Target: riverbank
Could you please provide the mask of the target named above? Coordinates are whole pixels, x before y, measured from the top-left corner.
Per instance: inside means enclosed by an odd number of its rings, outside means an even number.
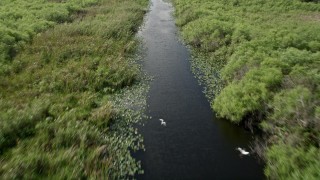
[[[180,28],[182,36],[187,44],[191,46],[193,57],[193,68],[201,71],[198,75],[207,88],[206,93],[211,102],[212,107],[218,115],[237,124],[244,124],[251,128],[258,128],[264,131],[267,141],[261,143],[261,153],[266,161],[265,175],[272,179],[286,178],[291,179],[317,179],[320,175],[319,166],[320,158],[320,108],[319,99],[320,89],[319,85],[320,63],[320,25],[319,20],[320,4],[312,2],[294,1],[283,0],[279,1],[233,0],[227,1],[218,0],[212,1],[186,0],[173,0],[175,8],[176,23]]]
[[[0,14],[3,19],[0,28],[2,35],[0,41],[1,66],[0,87],[0,176],[6,179],[19,178],[24,178],[28,179],[49,177],[62,179],[81,178],[121,178],[132,176],[140,170],[140,164],[131,157],[129,149],[143,149],[142,140],[132,125],[142,119],[145,103],[145,94],[147,90],[147,85],[143,83],[140,68],[134,61],[138,43],[135,34],[141,24],[149,2],[145,0],[125,0],[121,1],[111,0],[83,1],[49,1],[45,3],[36,1],[29,2],[23,1],[1,2],[1,6],[7,9]]]

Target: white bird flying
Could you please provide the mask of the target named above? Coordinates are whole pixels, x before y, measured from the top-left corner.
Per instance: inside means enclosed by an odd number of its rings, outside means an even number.
[[[159,119],[161,123],[161,125],[166,126],[166,122],[162,119]]]
[[[237,150],[243,155],[249,155],[249,152],[244,149],[243,149],[239,147],[235,150]]]

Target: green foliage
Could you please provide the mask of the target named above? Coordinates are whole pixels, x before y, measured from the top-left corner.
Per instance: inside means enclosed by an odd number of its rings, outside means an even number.
[[[307,147],[294,147],[281,143],[283,144],[278,144],[271,146],[268,150],[266,155],[267,159],[267,165],[265,170],[265,174],[272,179],[313,179],[315,180],[320,178],[319,165],[320,167],[320,153],[319,149],[313,146]]]
[[[272,104],[274,111],[271,117],[277,124],[283,125],[287,123],[294,123],[291,121],[297,121],[293,124],[298,124],[303,127],[308,125],[308,121],[311,120],[309,116],[314,113],[310,110],[314,109],[312,107],[311,101],[312,95],[310,91],[306,88],[304,88],[299,86],[294,89],[289,90],[285,90],[275,95],[274,100]],[[292,124],[291,127],[293,126]]]
[[[16,54],[22,50],[24,44],[31,42],[32,38],[38,33],[47,29],[54,26],[55,24],[60,23],[71,21],[73,20],[71,14],[79,11],[83,8],[87,6],[97,4],[100,0],[73,0],[61,1],[39,0],[33,1],[27,0],[19,0],[17,1],[2,1],[0,8],[0,19],[2,19],[0,22],[0,62],[1,66],[6,66],[12,59]],[[7,73],[8,69],[0,67],[0,74]]]
[[[0,135],[0,154],[7,148],[11,147],[15,145],[16,145],[18,139],[28,137],[34,134],[35,133],[35,129],[34,124],[35,124],[45,117],[48,110],[48,102],[37,100],[35,100],[32,104],[28,105],[31,107],[27,107],[26,106],[25,111],[19,111],[15,109],[9,109],[9,111],[5,113],[1,113],[0,116],[2,120],[8,119],[9,120],[10,118],[10,121],[2,121],[0,127],[1,130]]]
[[[129,59],[134,58],[138,42],[135,38],[135,33],[142,22],[148,2],[144,0],[69,0],[65,1],[57,0],[20,0],[12,1],[6,0],[0,2],[0,56],[0,106],[0,179],[40,179],[49,177],[55,179],[119,179],[132,176],[140,170],[140,164],[131,157],[129,148],[136,150],[142,147],[141,140],[132,126],[132,122],[136,122],[142,117],[138,112],[123,106],[128,100],[126,96],[135,93],[139,94],[130,98],[131,101],[138,98],[143,99],[142,95],[136,92],[139,75],[139,67]]]
[[[187,42],[194,46],[206,51],[213,51],[217,49],[222,46],[230,43],[231,39],[230,33],[232,32],[232,27],[230,23],[219,21],[214,19],[214,17],[209,16],[205,18],[198,19],[187,24],[184,27],[183,35]],[[197,28],[200,27],[202,28]]]
[[[208,87],[205,93],[209,96],[213,108],[219,115],[237,123],[251,119],[253,124],[259,123],[264,132],[269,136],[268,144],[276,144],[280,142],[287,142],[290,146],[292,152],[306,150],[312,147],[312,152],[319,152],[320,133],[318,109],[320,101],[320,68],[320,27],[319,23],[320,11],[320,4],[308,1],[292,0],[271,0],[267,1],[259,0],[173,0],[176,10],[177,23],[181,29],[183,38],[192,47],[194,58],[193,63],[194,69],[200,69],[200,78]],[[304,161],[306,167],[300,171],[296,161],[292,161],[290,165],[284,160],[276,160],[282,156],[291,157],[280,150],[273,149],[271,145],[268,151],[273,155],[267,155],[267,160],[266,175],[273,179],[317,179],[319,172],[314,168],[315,164],[311,162],[311,158]]]
[[[268,98],[270,96],[269,91],[273,89],[278,86],[281,82],[282,78],[282,74],[280,70],[275,68],[256,68],[250,70],[240,82],[235,81],[222,90],[221,94],[215,99],[213,106],[214,109],[219,112],[221,116],[226,117],[234,122],[240,122],[245,115],[251,114],[262,109]]]
[[[213,106],[216,110],[220,112],[220,115],[226,117],[234,122],[238,122],[247,114],[251,112],[252,113],[255,111],[260,109],[262,103],[267,97],[267,91],[264,83],[258,83],[254,82],[250,82],[244,83],[242,82],[238,84],[231,84],[221,91],[221,96],[217,97],[214,105]]]

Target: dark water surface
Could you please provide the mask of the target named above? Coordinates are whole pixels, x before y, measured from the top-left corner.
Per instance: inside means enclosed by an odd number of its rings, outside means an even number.
[[[197,81],[190,69],[190,54],[185,46],[179,42],[177,31],[172,14],[173,9],[171,4],[167,3],[162,0],[151,0],[151,11],[147,14],[145,25],[139,34],[143,41],[146,50],[143,63],[144,69],[155,79],[151,82],[147,102],[148,106],[146,114],[152,117],[145,125],[139,127],[139,131],[143,135],[146,152],[141,151],[134,154],[134,157],[141,161],[144,174],[136,177],[139,179],[148,179],[152,180],[157,179],[263,179],[263,166],[256,161],[252,156],[240,157],[239,152],[234,149],[239,146],[248,149],[249,144],[252,140],[251,134],[227,122],[216,119],[205,96],[202,92],[203,88],[199,86]],[[160,125],[160,118],[164,119],[167,124],[165,127]]]

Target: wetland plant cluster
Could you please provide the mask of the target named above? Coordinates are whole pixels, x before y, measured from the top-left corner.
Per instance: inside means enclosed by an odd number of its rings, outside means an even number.
[[[144,96],[147,87],[143,82],[139,67],[134,61],[138,43],[135,34],[141,24],[148,5],[148,0],[1,0],[0,5],[0,179],[35,179],[48,177],[60,179],[80,179],[93,178],[114,179],[132,176],[137,172],[141,171],[140,166],[130,155],[130,149],[134,150],[142,148],[142,140],[132,125],[142,119],[145,102]]]
[[[260,142],[264,148],[262,154],[266,161],[265,174],[269,179],[320,179],[320,173],[320,46],[320,6],[319,1],[279,0],[174,0],[176,23],[180,28],[182,37],[191,48],[194,56],[193,63],[194,69],[200,70],[199,74],[200,78],[207,86],[206,92],[215,111],[220,116],[238,124],[243,124],[262,130],[266,138],[266,142]]]

